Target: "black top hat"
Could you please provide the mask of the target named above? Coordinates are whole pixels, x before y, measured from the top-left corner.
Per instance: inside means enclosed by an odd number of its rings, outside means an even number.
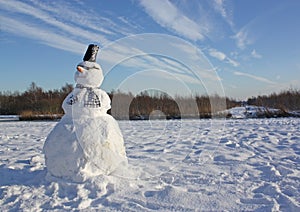
[[[96,58],[99,48],[100,47],[94,44],[90,44],[88,47],[88,48],[84,56],[83,61],[96,62]]]

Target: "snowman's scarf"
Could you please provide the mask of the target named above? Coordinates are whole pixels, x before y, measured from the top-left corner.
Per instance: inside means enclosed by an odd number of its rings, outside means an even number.
[[[84,86],[80,84],[78,84],[77,83],[76,88],[83,89],[87,89],[87,92],[84,97],[84,107],[95,108],[99,108],[101,107],[101,103],[99,98],[94,89],[98,89],[96,88]],[[72,97],[72,99],[70,101],[71,105],[75,103],[77,100],[77,98]]]

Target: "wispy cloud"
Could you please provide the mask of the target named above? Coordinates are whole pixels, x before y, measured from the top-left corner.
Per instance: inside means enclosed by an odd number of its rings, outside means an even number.
[[[187,38],[195,41],[199,40],[203,40],[208,32],[208,29],[204,26],[202,26],[185,15],[173,4],[167,0],[154,0],[150,1],[146,0],[141,0],[140,3],[148,14],[150,16],[159,24],[164,27],[176,32],[178,34]]]
[[[213,57],[219,59],[217,60],[223,61],[225,60],[227,56],[222,52],[218,51],[215,49],[211,49],[213,48],[209,49],[209,55]]]
[[[102,49],[99,59],[105,74],[109,75],[110,70],[115,71],[122,70],[122,75],[129,76],[139,72],[139,75],[144,75],[141,72],[149,70],[159,70],[169,74],[160,76],[161,79],[165,79],[166,84],[175,79],[179,79],[188,84],[193,84],[194,87],[200,87],[205,85],[208,90],[213,90],[220,89],[219,82],[220,80],[215,71],[205,56],[201,52],[199,49],[184,40],[171,36],[156,34],[142,34],[134,36],[130,36],[110,44]],[[159,75],[150,77],[153,78]]]
[[[60,21],[59,21],[42,10],[25,3],[17,1],[12,0],[10,1],[1,2],[2,6],[7,9],[23,15],[31,16],[32,18],[37,19],[52,27],[53,27],[57,28],[55,29],[61,33],[59,34],[65,33],[81,38],[85,39],[98,40],[101,42],[108,42],[108,40],[103,36],[102,36],[98,33],[94,33],[90,31],[88,31],[74,25],[67,24]]]
[[[74,7],[73,3],[72,5],[68,5],[68,2],[64,1],[59,3],[61,6],[57,6],[58,3],[53,1],[49,2],[42,1],[36,0],[32,0],[33,6],[48,13],[48,15],[63,21],[64,23],[68,22],[69,23],[73,23],[80,26],[84,26],[87,30],[92,30],[96,33],[98,32],[110,35],[116,34],[113,30],[107,27],[103,27],[104,22],[109,26],[113,26],[115,25],[111,19],[103,17],[100,17],[92,11],[88,10],[89,15],[84,8],[85,7],[84,2],[76,1],[80,5],[80,9]]]
[[[228,57],[227,58],[227,63],[231,64],[232,66],[236,67],[240,66],[239,62],[236,61]]]
[[[251,52],[251,56],[254,58],[261,59],[262,58],[262,54],[261,56],[259,53],[257,53],[255,49]]]
[[[255,80],[270,84],[274,84],[276,83],[268,79],[258,76],[242,72],[235,71],[234,73],[235,75],[247,77]]]
[[[236,41],[237,46],[241,49],[245,49],[248,44],[249,46],[252,42],[249,37],[248,35],[248,31],[247,28],[242,28],[241,30],[236,33],[233,37]]]
[[[236,61],[230,58],[224,53],[215,49],[211,48],[209,50],[209,55],[213,57],[219,59],[217,60],[223,61],[235,67],[239,66],[239,63]]]
[[[115,66],[125,67],[134,72],[141,72],[147,70],[160,70],[164,72],[169,73],[169,75],[161,75],[162,78],[166,77],[166,80],[170,80],[170,76],[176,77],[182,80],[187,83],[192,83],[199,82],[190,70],[178,61],[165,57],[162,55],[157,55],[147,54],[140,49],[128,46],[116,45],[104,50],[101,55],[100,60],[103,60],[102,66],[104,70],[108,71],[112,70]],[[109,65],[110,63],[115,65],[113,66]],[[128,74],[133,74],[129,72]]]
[[[86,48],[86,45],[81,43],[77,41],[64,36],[58,35],[60,34],[53,33],[47,30],[43,30],[43,29],[32,26],[30,26],[15,20],[1,16],[0,17],[1,21],[4,21],[1,25],[1,29],[11,33],[14,34],[18,35],[20,34],[25,37],[29,37],[47,45],[55,48],[60,49],[71,52],[81,54],[82,50]]]
[[[234,24],[232,20],[232,10],[231,8],[229,9],[226,8],[226,1],[224,0],[214,0],[213,3],[214,8],[223,18],[232,28],[234,25]]]
[[[114,19],[114,21],[106,17],[102,17],[96,13],[92,15],[93,11],[89,10],[89,14],[85,12],[85,10],[78,11],[78,8],[70,4],[64,2],[54,3],[46,1],[46,3],[39,1],[33,0],[29,2],[24,2],[12,0],[8,1],[0,1],[0,12],[2,9],[1,20],[1,30],[20,36],[36,40],[49,46],[71,52],[82,53],[82,43],[95,42],[100,43],[100,45],[104,45],[121,36],[130,34],[130,30],[134,31],[133,26],[128,20],[124,21],[123,19]]]
[[[49,12],[52,16],[56,17],[65,22],[69,22],[79,26],[89,31],[105,36],[105,39],[112,40],[112,36],[118,37],[118,35],[131,35],[133,30],[142,28],[142,27],[131,19],[125,17],[119,16],[111,12],[104,13],[100,15],[97,12],[98,8],[91,9],[88,4],[84,1],[76,1],[80,6],[74,6],[74,2],[71,3],[67,1],[61,1],[58,6],[57,2],[52,1],[45,3],[42,1],[36,0],[32,0],[35,6],[41,9]]]

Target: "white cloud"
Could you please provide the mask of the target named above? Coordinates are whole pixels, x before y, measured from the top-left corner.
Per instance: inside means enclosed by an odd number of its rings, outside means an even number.
[[[232,14],[227,9],[225,5],[225,0],[214,0],[213,3],[214,8],[224,19],[231,27],[233,27]]]
[[[13,10],[13,11],[21,14],[28,15],[34,18],[38,19],[51,26],[57,28],[57,29],[60,33],[63,32],[67,33],[74,36],[79,37],[86,39],[93,40],[99,40],[102,42],[108,42],[108,40],[103,36],[99,35],[99,33],[95,33],[88,31],[76,26],[67,24],[57,20],[42,10],[39,9],[30,5],[21,2],[10,0],[12,1],[9,1],[1,2],[2,6],[3,6],[9,10]]]
[[[131,23],[132,20],[121,18],[123,17],[117,17],[113,14],[109,14],[115,17],[113,18],[104,14],[101,16],[95,11],[89,8],[89,5],[82,1],[76,1],[71,3],[67,1],[60,1],[59,3],[56,1],[52,1],[48,2],[36,0],[31,0],[35,7],[48,12],[51,16],[56,17],[64,22],[70,22],[76,25],[76,26],[80,26],[87,30],[92,31],[101,35],[110,36],[116,35],[118,34],[127,35],[131,34],[131,29],[136,29],[140,27],[137,23]],[[76,3],[80,5],[79,7],[74,6]],[[94,9],[97,10],[97,8]]]
[[[201,83],[201,79],[209,91],[210,90],[216,91],[218,88],[220,94],[220,80],[215,70],[213,70],[209,62],[199,49],[184,40],[176,38],[177,37],[155,34],[142,34],[135,36],[130,36],[115,42],[102,49],[100,56],[100,63],[106,75],[111,70],[124,70],[123,75],[131,75],[138,72],[149,70],[160,70],[168,73],[168,76],[174,76],[186,83],[190,83],[195,85]]]
[[[164,27],[165,27],[174,31],[178,34],[187,38],[195,41],[199,40],[203,40],[205,36],[208,32],[207,28],[200,25],[186,16],[174,5],[170,1],[166,0],[151,0],[153,1],[145,0],[141,0],[140,3],[144,8],[147,13],[159,24]]]
[[[274,84],[276,83],[268,79],[261,77],[246,73],[242,72],[235,71],[234,73],[235,75],[247,77],[255,80],[270,84]]]
[[[60,49],[71,52],[82,54],[82,52],[86,47],[86,45],[79,42],[71,39],[67,37],[62,36],[47,30],[31,26],[29,26],[21,22],[8,18],[0,16],[1,21],[3,21],[3,23],[1,23],[1,29],[11,33],[17,35],[21,34],[22,36],[29,37],[47,45],[55,48]]]
[[[222,52],[218,51],[215,49],[211,49],[213,48],[209,49],[209,55],[216,58],[221,61],[224,61],[225,60],[227,56]]]
[[[224,6],[224,0],[214,0],[214,4],[215,8],[218,12],[220,12],[221,15],[226,18],[227,16],[226,10]]]
[[[236,42],[237,46],[241,49],[245,49],[247,45],[249,45],[253,43],[254,42],[250,39],[248,30],[245,27],[243,28],[232,37],[236,40]]]
[[[224,61],[229,64],[235,67],[238,67],[239,65],[240,64],[236,61],[230,58],[224,53],[215,49],[211,48],[209,50],[209,55],[215,58],[216,58],[221,61]]]
[[[227,58],[227,63],[228,63],[235,67],[238,67],[240,64],[236,61],[228,57]]]
[[[36,40],[49,46],[71,52],[82,53],[82,43],[93,42],[101,43],[99,45],[104,45],[112,40],[121,35],[128,35],[130,31],[134,31],[132,23],[130,26],[129,21],[125,22],[119,19],[112,19],[100,16],[91,10],[90,9],[88,14],[85,10],[80,10],[73,5],[66,2],[61,2],[57,3],[37,1],[33,0],[28,2],[24,2],[12,0],[8,1],[0,1],[0,5],[1,11],[5,11],[1,15],[1,30],[20,36],[35,40]]]
[[[196,81],[195,77],[192,72],[192,71],[179,62],[168,58],[157,55],[152,55],[135,48],[124,46],[117,45],[109,48],[102,52],[100,59],[103,61],[102,66],[104,69],[106,75],[106,71],[109,71],[109,66],[106,66],[106,63],[112,63],[118,66],[126,67],[132,70],[138,70],[137,72],[148,70],[160,70],[168,73],[171,75],[176,76],[188,83],[193,83]],[[128,55],[134,55],[129,57]],[[115,64],[116,60],[118,62]],[[111,69],[115,67],[113,66]]]
[[[255,49],[251,52],[251,56],[254,58],[261,59],[262,57],[262,55],[258,54]]]

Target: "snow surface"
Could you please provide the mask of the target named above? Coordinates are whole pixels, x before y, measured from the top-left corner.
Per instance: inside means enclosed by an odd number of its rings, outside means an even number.
[[[91,176],[110,173],[121,167],[126,166],[127,160],[124,144],[123,137],[120,131],[117,121],[111,116],[107,114],[92,118],[72,118],[68,115],[65,115],[49,134],[46,140],[43,148],[43,152],[45,155],[45,163],[48,172],[47,177],[57,177],[67,179],[74,182],[83,182]]]
[[[237,211],[246,210],[271,211],[300,211],[300,119],[292,118],[281,118],[279,119],[242,119],[220,120],[132,121],[118,121],[123,134],[130,167],[126,171],[115,173],[109,176],[97,176],[84,183],[73,183],[59,179],[46,180],[46,174],[44,156],[42,152],[43,145],[48,134],[57,122],[0,122],[0,207],[2,211],[80,210],[145,211],[161,210],[168,211],[220,210]]]

